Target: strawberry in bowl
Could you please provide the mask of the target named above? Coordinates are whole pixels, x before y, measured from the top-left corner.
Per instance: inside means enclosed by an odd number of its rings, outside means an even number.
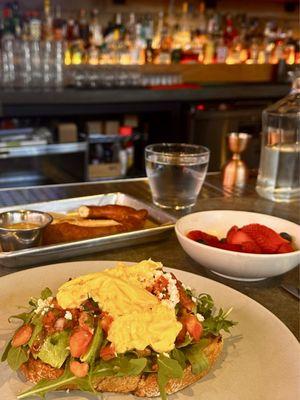
[[[187,237],[198,242],[214,247],[226,250],[248,253],[263,254],[277,254],[293,252],[294,250],[292,243],[292,237],[286,232],[279,234],[267,226],[256,223],[252,223],[239,228],[235,225],[230,228],[227,233],[226,238],[219,239],[215,236],[199,230],[193,230],[187,233]]]
[[[185,252],[198,263],[215,273],[228,278],[238,280],[255,281],[283,274],[297,266],[300,262],[300,226],[292,222],[269,215],[235,210],[215,210],[193,213],[180,218],[175,225],[175,231],[180,244]]]

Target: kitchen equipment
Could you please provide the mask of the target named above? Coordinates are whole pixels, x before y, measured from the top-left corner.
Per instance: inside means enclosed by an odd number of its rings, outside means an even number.
[[[49,262],[62,260],[71,257],[103,251],[120,247],[132,246],[141,243],[153,241],[161,239],[169,230],[173,228],[176,218],[152,205],[123,193],[109,193],[104,194],[74,198],[23,205],[0,209],[0,212],[12,210],[29,209],[33,209],[54,214],[66,214],[72,212],[77,209],[82,205],[101,205],[116,204],[128,206],[138,209],[147,209],[149,216],[144,229],[100,237],[91,239],[46,246],[40,246],[36,248],[14,251],[0,253],[0,264],[9,268],[22,267],[36,265]]]
[[[7,211],[0,214],[0,241],[1,247],[4,252],[8,252],[18,250],[39,246],[41,242],[43,229],[52,222],[53,218],[49,214],[40,211],[22,210],[10,210],[12,211]]]
[[[245,162],[241,158],[241,153],[245,151],[251,138],[251,135],[244,133],[237,133],[233,132],[228,135],[228,146],[230,150],[233,154],[232,159],[225,164],[223,168],[223,186],[231,188],[234,187],[243,187],[246,183],[248,178],[249,172],[248,168]]]

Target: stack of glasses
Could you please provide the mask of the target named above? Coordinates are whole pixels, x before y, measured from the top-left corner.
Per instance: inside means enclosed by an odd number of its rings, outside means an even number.
[[[0,70],[0,86],[7,88],[60,88],[63,84],[63,74],[64,52],[63,42],[59,41],[42,41],[17,40],[12,37],[5,36],[1,42],[0,64],[2,67]]]

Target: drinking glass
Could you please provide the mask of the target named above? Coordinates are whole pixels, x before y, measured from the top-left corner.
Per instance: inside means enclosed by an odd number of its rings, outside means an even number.
[[[178,210],[187,208],[194,205],[202,186],[206,175],[209,159],[210,151],[205,147],[197,145],[174,143],[149,144],[145,149],[146,172],[148,177],[154,203],[159,206],[165,208],[172,208]]]
[[[15,42],[14,37],[10,36],[4,36],[1,43],[2,47],[2,61],[1,59],[2,67],[2,82],[3,86],[9,88],[14,86],[16,78],[15,63]]]

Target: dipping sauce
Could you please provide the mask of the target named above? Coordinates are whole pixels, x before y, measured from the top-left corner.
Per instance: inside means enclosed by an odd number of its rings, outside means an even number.
[[[18,222],[20,223],[16,223],[3,226],[3,228],[8,229],[14,229],[19,230],[17,229],[25,230],[29,230],[37,228],[41,227],[40,226],[39,224],[28,222]]]

